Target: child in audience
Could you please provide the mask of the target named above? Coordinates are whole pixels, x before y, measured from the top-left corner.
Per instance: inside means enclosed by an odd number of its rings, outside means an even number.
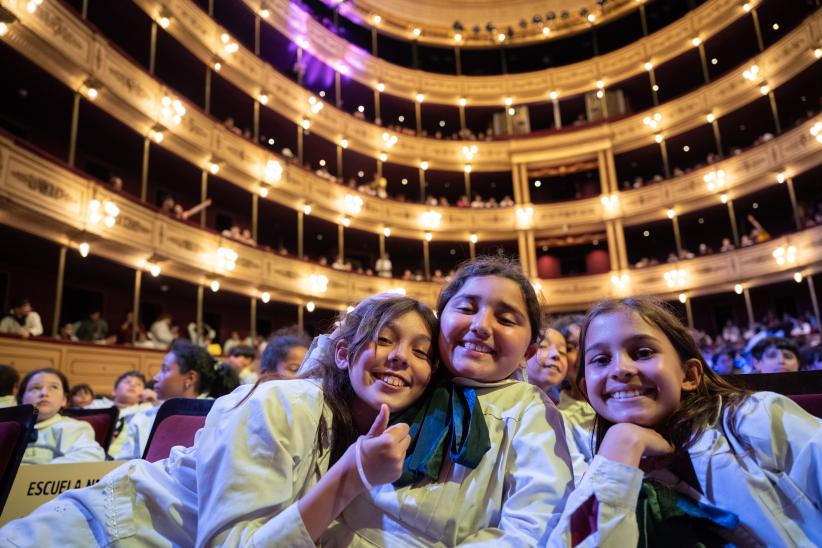
[[[261,358],[260,369],[261,374],[269,374],[281,379],[287,379],[294,378],[307,352],[310,342],[305,335],[294,334],[272,337],[267,344]]]
[[[354,500],[320,540],[320,545],[431,545],[486,544],[496,546],[527,546],[544,544],[557,521],[567,494],[574,487],[569,456],[559,414],[546,395],[534,386],[515,380],[524,362],[534,354],[541,321],[539,304],[531,283],[516,264],[502,257],[481,257],[465,263],[439,296],[437,310],[440,321],[439,352],[446,369],[423,400],[396,419],[410,423],[412,439],[399,481],[383,485]],[[305,367],[311,367],[314,360],[306,359]]]
[[[782,337],[766,337],[759,341],[751,350],[754,372],[759,373],[767,373],[794,372],[799,370],[799,351],[797,346],[792,340]]]
[[[85,383],[81,383],[73,386],[70,391],[69,398],[70,407],[77,409],[85,409],[92,405],[95,399],[95,395],[91,386]]]
[[[4,365],[0,364],[0,408],[16,406],[17,404],[16,398],[18,390],[18,384],[20,379],[19,374],[16,369],[8,365]]]
[[[822,456],[822,422],[801,409],[791,399],[771,392],[747,393],[728,384],[708,367],[688,330],[665,306],[647,298],[602,301],[589,311],[580,338],[580,380],[596,413],[597,454],[578,488],[570,496],[556,533],[567,546],[651,546],[674,542],[678,545],[716,545],[819,546],[822,542],[822,474],[818,473]]]
[[[578,484],[593,457],[593,441],[592,437],[594,426],[595,412],[579,389],[577,379],[579,368],[578,355],[580,330],[584,318],[579,315],[567,315],[556,319],[551,325],[565,337],[567,350],[568,372],[562,385],[557,406],[563,417],[567,439],[571,453],[575,479]]]
[[[559,331],[550,327],[546,327],[540,336],[536,353],[526,361],[526,369],[528,382],[538,387],[550,397],[556,404],[559,400],[560,386],[564,381],[568,371],[567,351],[565,338]]]
[[[174,448],[169,458],[157,463],[135,460],[113,471],[92,487],[67,492],[37,509],[32,515],[0,528],[0,544],[41,546],[65,544],[66,539],[79,546],[119,544],[198,546],[224,545],[311,546],[349,500],[364,491],[367,484],[377,485],[395,480],[400,475],[406,449],[410,442],[408,425],[398,424],[388,428],[388,414],[402,412],[425,392],[433,372],[436,319],[427,306],[405,296],[367,299],[343,318],[333,345],[334,360],[326,362],[314,378],[260,383],[240,388],[216,402],[192,448]]]
[[[559,403],[563,393],[567,393],[568,389],[563,387],[567,386],[566,377],[569,372],[566,341],[562,333],[551,325],[545,328],[540,340],[536,354],[526,362],[527,381],[538,387],[548,395],[555,404]],[[563,411],[563,422],[566,438],[571,456],[575,482],[579,481],[587,468],[587,464],[590,460],[592,427],[585,429],[579,428],[577,423],[565,416]]]
[[[118,420],[113,433],[113,437],[109,449],[109,455],[118,455],[128,438],[127,431],[127,425],[132,416],[143,411],[148,411],[154,407],[153,403],[141,403],[141,396],[145,389],[146,380],[143,374],[137,371],[127,371],[119,376],[115,382],[113,393],[113,400],[106,398],[95,399],[86,407],[91,409],[108,408],[114,406],[118,408]]]
[[[62,416],[59,411],[67,405],[67,395],[69,391],[69,384],[64,374],[56,369],[42,368],[30,372],[23,379],[17,397],[18,404],[32,404],[38,409],[35,427],[37,437],[28,443],[21,463],[27,464],[68,463],[105,460],[104,450],[95,440],[94,430],[89,423]]]
[[[239,385],[237,374],[226,364],[220,364],[203,348],[185,341],[177,341],[165,357],[160,371],[155,375],[153,388],[160,400],[175,398],[216,398],[229,393]],[[127,422],[125,438],[118,452],[111,451],[116,460],[126,460],[142,458],[159,406],[149,406],[148,408],[133,414]]]

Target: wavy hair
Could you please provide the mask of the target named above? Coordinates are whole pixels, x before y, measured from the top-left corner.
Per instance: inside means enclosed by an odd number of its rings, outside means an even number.
[[[677,449],[689,448],[709,426],[713,425],[725,407],[733,414],[751,393],[733,386],[718,375],[709,367],[688,329],[664,303],[656,299],[640,297],[623,298],[600,301],[590,309],[581,327],[578,359],[579,367],[577,382],[584,396],[590,403],[585,382],[585,357],[586,341],[591,322],[600,315],[621,311],[630,311],[635,313],[651,326],[660,330],[670,342],[682,363],[694,359],[702,364],[703,373],[696,389],[682,393],[679,406],[656,430]],[[594,430],[594,451],[598,449],[605,434],[612,424],[597,412]]]

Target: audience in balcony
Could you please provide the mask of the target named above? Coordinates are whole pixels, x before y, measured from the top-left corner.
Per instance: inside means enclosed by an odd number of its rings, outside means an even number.
[[[74,333],[74,323],[70,322],[65,322],[60,328],[58,334],[57,339],[61,340],[70,341],[79,341],[78,337]]]
[[[132,341],[134,321],[134,313],[130,310],[126,316],[125,320],[120,325],[117,336],[117,344],[130,344]],[[137,325],[137,340],[144,339],[148,337],[144,326],[141,321]]]
[[[250,229],[246,228],[242,229],[237,225],[233,225],[228,229],[226,229],[221,232],[222,236],[250,245],[256,246],[257,243],[252,236]]]
[[[374,269],[379,277],[386,278],[390,278],[394,275],[392,271],[393,267],[388,253],[385,253],[376,261]]]
[[[168,347],[177,336],[172,327],[172,315],[167,313],[162,313],[151,326],[150,331],[151,337],[157,348],[164,349]]]
[[[74,332],[78,340],[86,342],[91,342],[103,344],[115,341],[108,341],[109,334],[108,333],[109,329],[108,324],[103,318],[99,309],[92,309],[86,318],[77,322],[74,327]]]
[[[11,309],[8,315],[0,320],[0,333],[18,335],[24,338],[32,336],[40,336],[43,332],[43,327],[39,314],[33,310],[28,299],[24,298],[17,298],[12,301]]]

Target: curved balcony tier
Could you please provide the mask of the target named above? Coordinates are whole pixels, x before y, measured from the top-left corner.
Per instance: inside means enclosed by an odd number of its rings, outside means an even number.
[[[223,288],[253,297],[266,290],[277,300],[293,303],[316,302],[318,306],[341,310],[353,302],[380,291],[401,291],[433,305],[441,285],[436,283],[398,281],[343,272],[233,241],[207,230],[174,220],[141,203],[105,189],[100,185],[4,137],[0,141],[0,196],[4,198],[3,223],[75,249],[83,242],[90,243],[90,252],[136,269],[147,269],[149,260],[161,263],[164,274],[202,285],[218,279]],[[797,271],[807,276],[822,269],[822,229],[821,225],[736,251],[638,270],[547,280],[536,280],[550,310],[580,310],[596,300],[623,294],[702,295],[728,290],[737,284],[755,286],[791,278]],[[92,224],[91,201],[113,201],[120,210],[115,223],[109,228],[102,223]],[[795,246],[792,262],[775,263],[774,250]],[[233,269],[219,260],[221,247],[237,253]],[[676,287],[668,286],[665,273],[673,269],[680,271]]]
[[[533,72],[495,76],[451,76],[410,69],[376,58],[333,33],[287,0],[272,0],[266,4],[271,15],[264,21],[295,43],[307,42],[309,52],[332,68],[342,61],[352,68],[349,76],[375,90],[378,82],[383,82],[387,93],[412,99],[418,91],[423,90],[429,102],[455,105],[460,97],[465,97],[470,105],[500,105],[504,96],[512,96],[517,104],[545,101],[554,89],[562,98],[593,90],[597,79],[612,82],[643,72],[645,62],[650,61],[657,65],[693,48],[692,39],[698,36],[703,42],[746,14],[739,0],[710,0],[661,30],[618,50],[593,59],[565,66]],[[187,0],[176,0],[167,4],[172,13],[186,14],[193,5]],[[160,2],[138,0],[141,5],[152,6],[151,14],[158,13]],[[258,9],[253,0],[243,0],[253,10]]]
[[[706,123],[705,117],[709,112],[718,118],[760,97],[760,85],[733,73],[654,110],[595,126],[538,137],[491,142],[470,142],[478,147],[471,165],[473,171],[509,171],[514,163],[546,162],[595,158],[598,152],[608,150],[614,153],[638,148],[654,142],[655,134],[670,136]],[[173,93],[137,67],[61,6],[48,3],[31,15],[21,7],[16,13],[23,25],[74,63],[75,67],[58,67],[54,73],[74,89],[81,89],[83,81],[91,74],[109,90],[133,104],[150,119],[161,122],[162,96]],[[350,149],[375,158],[383,148],[383,128],[357,119],[333,107],[324,108],[317,115],[310,115],[309,92],[278,73],[251,53],[241,48],[224,64],[221,74],[252,97],[257,97],[263,90],[276,99],[268,104],[297,125],[309,119],[311,131],[334,144],[345,138]],[[750,62],[758,66],[764,82],[774,89],[816,61],[813,50],[822,35],[822,13],[821,9],[777,43]],[[386,154],[389,162],[417,167],[425,160],[431,168],[460,172],[464,169],[463,147],[466,141],[445,141],[396,134],[398,141]],[[187,6],[191,11],[177,12],[178,23],[169,27],[170,31],[206,63],[212,58],[212,51],[219,46],[221,33],[215,22],[185,0],[177,0],[177,7]],[[202,147],[210,140],[216,142],[220,133],[214,130],[215,122],[183,100],[188,112],[184,124],[169,129]],[[246,161],[262,160],[268,153],[240,138],[224,135],[219,141],[235,141],[228,146]],[[5,39],[32,58],[39,57],[42,65],[57,64],[48,57],[19,46],[21,39],[18,25],[13,25]],[[662,117],[656,129],[650,130],[643,120],[657,113]],[[251,172],[255,178],[262,179],[261,169],[244,167],[240,171]],[[43,45],[30,44],[35,49]]]

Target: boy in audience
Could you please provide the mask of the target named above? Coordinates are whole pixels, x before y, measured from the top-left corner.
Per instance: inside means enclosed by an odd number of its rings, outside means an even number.
[[[20,378],[18,372],[12,367],[8,365],[0,365],[0,408],[17,406],[16,397]]]
[[[227,364],[230,368],[236,372],[240,380],[241,384],[252,384],[257,381],[258,376],[257,372],[251,367],[256,356],[256,352],[252,346],[240,344],[233,347],[229,353],[229,358]]]
[[[758,373],[794,372],[799,370],[799,350],[794,342],[783,337],[765,337],[760,341],[751,349],[754,371]]]
[[[148,402],[140,403],[142,393],[145,389],[146,380],[143,374],[137,371],[129,371],[120,375],[114,384],[113,401],[106,398],[94,400],[87,408],[94,409],[115,406],[119,409],[119,416],[109,448],[109,454],[118,455],[127,438],[126,427],[129,420],[135,413],[152,408],[153,404]]]
[[[83,383],[72,387],[69,394],[69,407],[77,409],[84,409],[90,406],[94,401],[94,392],[90,385]]]

